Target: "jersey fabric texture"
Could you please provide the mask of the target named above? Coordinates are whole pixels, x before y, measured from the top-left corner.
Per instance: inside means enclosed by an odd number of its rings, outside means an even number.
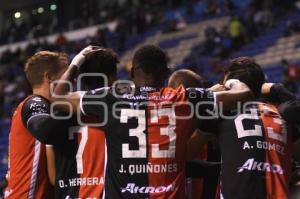
[[[204,148],[199,154],[193,161],[188,161],[186,165],[187,182],[186,186],[187,194],[187,199],[203,199],[207,198],[218,199],[220,194],[217,193],[219,188],[218,186],[219,184],[220,162],[220,152],[216,144],[212,142],[207,143]]]
[[[105,137],[103,131],[99,129],[78,124],[77,118],[65,119],[63,114],[59,113],[52,113],[58,118],[50,117],[50,103],[45,99],[39,96],[38,101],[31,99],[27,100],[25,104],[26,110],[23,115],[26,121],[31,120],[28,124],[29,127],[37,138],[48,144],[50,144],[54,151],[55,157],[56,176],[55,183],[55,198],[101,198],[103,193],[104,183],[105,141]],[[83,118],[83,122],[94,122],[94,118]]]
[[[85,126],[69,126],[61,132],[67,135],[62,141],[57,143],[52,146],[55,153],[56,169],[56,177],[55,198],[101,198],[102,196],[104,185],[105,139],[104,133],[99,128],[92,128]]]
[[[93,90],[85,94],[81,100],[81,109],[84,114],[95,116],[103,123],[103,127],[106,135],[107,149],[107,162],[105,178],[105,185],[104,198],[126,198],[130,199],[139,198],[154,198],[161,199],[165,198],[180,199],[185,197],[185,165],[186,145],[189,138],[195,127],[195,112],[201,114],[207,110],[214,110],[214,97],[212,92],[201,89],[184,89],[182,86],[176,89],[166,88],[158,89],[150,87],[141,87],[135,89],[134,94],[113,95],[113,90],[109,88]],[[197,102],[208,102],[200,105],[196,106]],[[194,111],[190,107],[196,107]]]
[[[45,145],[38,141],[27,128],[27,122],[36,116],[34,115],[26,120],[25,121],[21,114],[29,107],[25,107],[24,103],[30,99],[35,106],[31,108],[36,110],[40,115],[45,113],[38,111],[42,108],[39,104],[41,98],[37,96],[31,96],[21,102],[14,113],[12,120],[11,129],[9,137],[9,158],[8,185],[5,192],[5,199],[32,199],[36,198],[51,199],[53,198],[53,189],[48,178]]]
[[[228,199],[239,199],[243,198],[252,199],[273,199],[277,198],[288,199],[288,186],[291,170],[291,151],[292,141],[297,139],[299,136],[292,136],[295,129],[285,123],[278,112],[278,109],[273,105],[257,102],[243,106],[245,107],[239,112],[233,111],[217,120],[212,120],[202,123],[200,129],[206,132],[213,132],[218,136],[222,159],[221,180],[221,198]]]

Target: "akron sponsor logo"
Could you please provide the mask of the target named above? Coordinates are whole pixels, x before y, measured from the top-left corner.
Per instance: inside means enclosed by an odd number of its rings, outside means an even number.
[[[126,187],[127,188],[122,188],[121,191],[123,193],[128,192],[133,194],[144,193],[159,193],[170,192],[174,191],[175,187],[173,184],[166,186],[160,186],[156,187],[150,186],[138,186],[134,183],[128,183]]]
[[[259,162],[254,160],[254,158],[250,159],[248,159],[243,165],[243,166],[238,168],[238,173],[240,173],[246,170],[251,171],[264,171],[274,173],[283,174],[284,171],[283,170],[281,166],[277,164],[272,164],[264,162]]]

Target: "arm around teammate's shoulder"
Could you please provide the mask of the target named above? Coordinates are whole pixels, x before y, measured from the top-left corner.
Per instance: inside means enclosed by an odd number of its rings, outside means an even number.
[[[286,102],[290,100],[295,100],[296,98],[296,96],[292,93],[286,88],[285,88],[283,84],[279,83],[264,83],[262,86],[261,92],[263,96],[267,98],[267,100],[271,102],[271,103],[280,104]]]
[[[217,110],[224,110],[226,111],[231,110],[237,108],[239,102],[240,103],[241,103],[254,99],[253,95],[251,91],[247,86],[247,85],[243,83],[238,81],[239,82],[235,82],[228,87],[226,87],[230,89],[231,90],[227,90],[215,92],[215,108],[217,108]]]
[[[51,117],[50,102],[45,99],[41,97],[37,96],[36,96],[29,98],[24,104],[22,108],[22,120],[24,125],[28,130],[35,138],[43,143],[50,143],[55,142],[53,141],[58,138],[54,135],[56,135],[59,128],[63,123],[62,121],[56,120]]]

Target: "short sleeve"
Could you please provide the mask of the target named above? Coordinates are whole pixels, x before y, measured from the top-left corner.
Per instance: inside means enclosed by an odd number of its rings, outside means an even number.
[[[100,104],[105,101],[106,91],[106,89],[104,88],[99,88],[101,89],[97,89],[86,92],[83,94],[82,95],[80,99],[80,109],[83,114],[88,116],[89,115],[98,115],[99,110],[99,106],[96,105],[99,104]]]
[[[50,104],[47,100],[39,96],[35,96],[28,99],[24,104],[22,108],[22,119],[24,125],[32,135],[38,140],[45,144],[50,144],[54,145],[61,140],[62,136],[66,137],[66,134],[61,132],[66,132],[65,128],[70,123],[63,120],[58,120],[51,117],[50,112]]]
[[[33,119],[38,117],[45,116],[49,116],[50,114],[50,104],[46,99],[39,96],[34,96],[25,101],[25,102],[22,108],[22,120],[25,127],[28,127],[29,122]]]
[[[285,88],[282,84],[278,83],[276,84],[275,84],[271,87],[269,96],[268,97],[268,101],[278,104],[280,104],[290,100],[294,100],[296,99],[295,95]]]
[[[112,108],[114,104],[118,99],[112,95],[110,88],[105,87],[107,88],[102,88],[86,92],[85,94],[81,96],[80,103],[80,109],[83,114],[87,116],[92,116],[96,117],[100,124],[106,124],[107,122],[108,115],[110,115]]]

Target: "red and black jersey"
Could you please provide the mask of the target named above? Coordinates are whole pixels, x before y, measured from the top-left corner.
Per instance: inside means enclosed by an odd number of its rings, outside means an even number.
[[[19,104],[19,105],[14,113],[12,120],[11,129],[9,137],[9,162],[8,181],[8,185],[5,191],[5,198],[10,199],[33,199],[35,198],[52,199],[54,194],[53,189],[49,181],[47,171],[47,166],[45,149],[45,145],[38,141],[27,128],[26,121],[23,120],[22,113],[26,108],[24,104],[27,100],[31,99],[35,103],[39,103],[40,98],[35,96],[31,96]]]
[[[55,198],[101,198],[102,196],[104,185],[105,139],[103,131],[98,128],[96,128],[85,126],[80,126],[78,123],[77,118],[73,118],[66,119],[65,115],[58,113],[53,113],[50,117],[50,105],[48,101],[41,97],[37,97],[33,98],[29,98],[25,103],[23,113],[23,117],[34,136],[45,143],[52,145],[55,155],[56,178],[55,181]],[[91,118],[85,118],[83,119],[91,121]]]
[[[55,198],[101,198],[104,186],[104,178],[105,146],[105,137],[103,132],[98,128],[92,128],[85,126],[69,126],[67,132],[64,132],[69,136],[61,142],[54,143],[53,148],[55,153],[56,171],[56,175]]]
[[[116,97],[111,89],[99,89],[91,91],[84,95],[81,100],[81,109],[84,114],[96,116],[101,121],[106,135],[107,151],[104,198],[127,198],[131,199],[136,198],[155,198],[160,199],[164,198],[181,199],[185,197],[185,168],[186,146],[188,140],[195,127],[195,122],[194,117],[196,113],[200,115],[207,110],[213,110],[214,104],[214,97],[212,92],[201,89],[184,89],[182,86],[176,89],[166,88],[158,90],[151,87],[142,87],[136,89],[135,94],[126,94]],[[196,110],[191,110],[193,106]]]
[[[295,129],[289,126],[281,117],[276,107],[272,105],[263,103],[256,102],[244,106],[241,110],[232,112],[228,114],[224,114],[218,121],[208,121],[202,124],[201,130],[208,132],[213,132],[217,134],[221,150],[222,161],[221,178],[221,198],[228,199],[238,199],[242,198],[257,199],[271,199],[278,198],[283,199],[288,198],[288,186],[291,170],[291,151],[292,141],[298,138],[292,133]]]
[[[218,194],[219,187],[220,159],[220,153],[218,147],[215,146],[215,143],[209,142],[194,160],[187,162],[186,167],[187,180],[186,181],[186,191],[187,199],[204,199],[209,198],[214,199],[218,199],[220,194]]]

